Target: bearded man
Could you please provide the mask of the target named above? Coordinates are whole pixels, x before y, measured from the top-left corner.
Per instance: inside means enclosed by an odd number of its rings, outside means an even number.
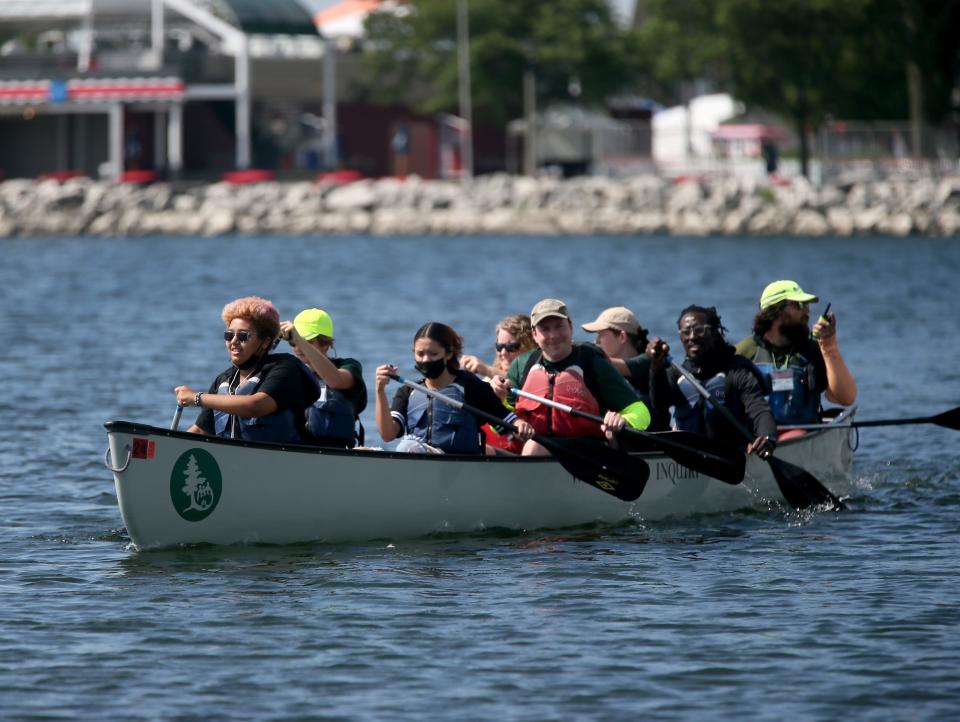
[[[820,419],[822,393],[830,402],[846,406],[853,404],[856,398],[856,383],[840,352],[836,331],[836,315],[828,313],[822,316],[810,330],[810,304],[819,301],[817,296],[807,293],[794,281],[783,280],[768,284],[761,295],[758,313],[753,320],[753,334],[736,345],[736,352],[752,361],[764,376],[768,400],[775,419],[779,425],[817,423]]]

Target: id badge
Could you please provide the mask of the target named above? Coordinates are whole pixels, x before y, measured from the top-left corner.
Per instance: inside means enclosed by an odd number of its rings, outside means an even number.
[[[772,391],[775,392],[792,392],[794,389],[794,374],[790,371],[785,372],[776,372],[771,375]]]

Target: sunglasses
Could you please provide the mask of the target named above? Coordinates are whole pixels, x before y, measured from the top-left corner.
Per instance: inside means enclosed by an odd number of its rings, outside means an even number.
[[[232,342],[235,336],[239,343],[245,343],[252,335],[256,335],[255,332],[243,331],[235,331],[227,330],[223,332],[223,337],[226,342]]]
[[[511,352],[515,352],[519,350],[522,345],[518,342],[511,342],[507,343],[495,343],[495,348],[497,352],[504,351]]]
[[[711,327],[706,324],[701,324],[687,327],[679,330],[679,336],[682,338],[687,338],[704,337],[711,331]]]

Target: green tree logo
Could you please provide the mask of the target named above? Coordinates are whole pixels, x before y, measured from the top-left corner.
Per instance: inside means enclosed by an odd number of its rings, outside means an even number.
[[[201,521],[213,512],[219,501],[222,489],[222,476],[216,460],[207,450],[194,448],[184,452],[175,463],[170,478],[170,489],[171,501],[178,514],[187,521]]]

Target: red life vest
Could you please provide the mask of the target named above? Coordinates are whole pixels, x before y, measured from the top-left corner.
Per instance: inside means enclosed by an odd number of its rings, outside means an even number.
[[[586,385],[583,369],[575,363],[556,374],[551,374],[538,361],[529,371],[522,387],[524,391],[568,405],[576,409],[595,415],[601,415],[599,403]],[[603,432],[597,422],[568,413],[520,396],[516,405],[516,414],[532,425],[538,434],[562,437],[603,437]]]

